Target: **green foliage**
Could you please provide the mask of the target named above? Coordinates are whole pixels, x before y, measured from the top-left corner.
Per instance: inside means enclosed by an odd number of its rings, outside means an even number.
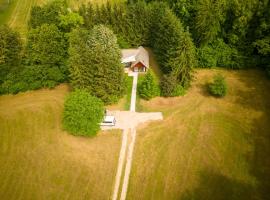
[[[207,45],[199,48],[197,48],[198,58],[198,64],[200,68],[209,68],[216,67],[217,65],[217,54],[216,52],[211,45]]]
[[[150,8],[145,2],[141,1],[137,2],[139,3],[134,4],[130,4],[127,9],[126,30],[122,33],[125,34],[125,31],[128,33],[127,38],[129,42],[132,46],[148,46],[149,44],[150,36],[151,30],[150,32],[150,27],[152,22],[151,17],[151,13]]]
[[[104,115],[104,109],[103,102],[99,99],[93,96],[91,96],[89,92],[85,90],[76,90],[69,94],[65,101],[64,107],[63,120],[63,125],[64,129],[74,135],[83,136],[91,136],[96,135],[100,128],[99,124],[102,120]]]
[[[82,15],[81,17],[78,13],[70,12],[68,14],[64,15],[60,15],[60,22],[59,26],[66,32],[70,32],[71,29],[74,28],[81,26],[84,22],[83,21]]]
[[[243,56],[239,55],[239,53],[236,48],[231,47],[225,43],[220,39],[218,39],[213,42],[212,43],[202,47],[198,48],[198,51],[199,67],[205,68],[218,67],[224,67],[234,69],[238,69],[242,67],[243,60]]]
[[[226,96],[227,92],[227,84],[224,77],[222,75],[218,74],[214,76],[213,81],[213,82],[208,85],[209,92],[214,96],[218,97],[222,97]]]
[[[179,85],[176,85],[173,91],[172,96],[184,96],[186,94],[186,90],[185,89],[182,85],[178,84]]]
[[[37,66],[32,66],[20,67],[23,69],[18,69],[11,72],[0,86],[0,94],[4,94],[9,93],[15,94],[19,92],[24,92],[30,90],[34,90],[46,87],[47,88],[52,88],[59,84],[60,83],[66,80],[66,77],[64,72],[63,71],[66,67],[49,66],[35,65]]]
[[[67,56],[67,46],[65,38],[64,39],[64,34],[54,25],[43,24],[35,29],[30,30],[28,36],[26,49],[29,62],[29,64],[36,65],[34,64],[49,65],[57,65],[59,66],[64,64]]]
[[[131,47],[131,46],[124,37],[120,35],[121,36],[117,36],[117,40],[118,44],[121,49],[127,49]]]
[[[60,15],[63,15],[67,14],[67,6],[64,0],[54,0],[49,2],[43,6],[36,6],[32,7],[30,15],[29,23],[29,27],[32,28],[36,28],[44,24],[53,24],[57,26],[58,26],[61,21],[60,19]]]
[[[140,97],[146,100],[149,100],[157,96],[159,96],[160,92],[158,84],[156,78],[151,70],[148,70],[148,71],[144,77],[143,77],[142,81],[138,86],[138,90]]]
[[[70,36],[69,61],[69,68],[71,76],[71,82],[74,87],[87,89],[95,96],[102,99],[104,103],[109,104],[115,102],[123,95],[124,89],[124,74],[123,67],[121,63],[121,55],[116,36],[114,35],[112,31],[103,25],[99,25],[94,27],[91,32],[81,29],[77,29],[72,32]]]
[[[270,36],[259,40],[256,40],[253,44],[258,51],[258,53],[264,56],[266,56],[270,55]]]
[[[199,45],[206,44],[214,40],[221,32],[221,27],[225,20],[225,14],[227,7],[227,1],[225,0],[198,0],[198,3],[196,8],[195,27],[195,31],[196,41]]]
[[[0,65],[14,66],[15,65],[19,64],[21,58],[22,46],[22,42],[19,33],[13,30],[7,26],[5,25],[1,26],[0,27]]]
[[[86,27],[92,28],[93,24],[105,24],[110,26],[117,35],[120,47],[125,48],[132,46],[141,46],[139,45],[152,46],[157,57],[163,72],[168,74],[173,72],[177,77],[180,84],[184,87],[188,86],[192,76],[192,69],[196,64],[196,51],[190,35],[188,31],[184,31],[182,25],[178,19],[165,3],[157,2],[151,4],[147,4],[142,1],[136,1],[136,3],[130,3],[125,6],[121,4],[119,5],[110,5],[109,3],[95,8],[92,4],[80,7],[80,13],[84,18]]]
[[[185,88],[178,82],[177,77],[172,74],[168,74],[170,75],[164,75],[161,81],[161,92],[162,96],[166,97],[170,97],[181,96],[185,94]]]
[[[153,5],[153,10],[152,8],[153,16],[153,24],[151,37],[151,44],[157,57],[161,67],[161,70],[166,74],[173,73],[177,77],[180,84],[184,87],[188,86],[192,77],[192,68],[196,65],[197,61],[196,56],[196,50],[189,33],[183,30],[182,24],[180,22],[170,9],[164,4],[157,3]]]

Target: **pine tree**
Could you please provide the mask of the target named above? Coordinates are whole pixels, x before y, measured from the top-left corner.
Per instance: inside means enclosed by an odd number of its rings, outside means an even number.
[[[153,23],[151,38],[151,44],[157,57],[161,67],[162,73],[168,74],[172,73],[178,80],[183,87],[187,87],[192,77],[192,69],[197,63],[195,47],[188,31],[184,31],[183,27],[179,20],[165,4],[157,3],[153,5],[152,13]]]
[[[149,100],[155,97],[160,95],[158,84],[156,78],[154,76],[153,72],[150,70],[148,70],[147,74],[144,76],[142,81],[139,85],[138,90],[140,96],[144,99]]]
[[[221,32],[221,27],[225,20],[227,7],[227,1],[225,0],[198,0],[198,3],[196,8],[195,27],[195,36],[197,44],[202,45],[206,44],[214,40]]]
[[[110,29],[103,25],[99,25],[94,27],[91,32],[81,29],[74,30],[71,34],[69,51],[70,57],[69,61],[70,65],[71,82],[74,88],[81,88],[86,89],[93,95],[103,100],[103,102],[107,104],[115,102],[122,96],[124,88],[124,74],[123,67],[120,60],[121,56],[119,47],[117,43],[117,38]]]

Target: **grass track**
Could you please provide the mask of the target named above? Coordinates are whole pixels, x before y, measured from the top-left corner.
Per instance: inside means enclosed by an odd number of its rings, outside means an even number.
[[[53,90],[42,90],[24,93],[13,96],[0,96],[0,200],[6,200],[35,199],[42,200],[75,199],[110,199],[116,170],[121,139],[121,134],[117,131],[100,133],[98,136],[92,138],[74,137],[61,130],[61,116],[64,98],[68,91],[67,86],[63,85]]]
[[[181,200],[269,200],[270,176],[270,100],[270,82],[264,78],[263,73],[255,70],[239,71],[230,71],[220,70],[226,77],[229,84],[229,95],[223,99],[217,99],[208,95],[205,86],[216,70],[199,70],[192,88],[185,97],[173,98],[156,98],[148,102],[141,101],[142,107],[148,111],[163,111],[166,119],[162,122],[154,122],[139,130],[134,155],[133,165],[127,199]]]

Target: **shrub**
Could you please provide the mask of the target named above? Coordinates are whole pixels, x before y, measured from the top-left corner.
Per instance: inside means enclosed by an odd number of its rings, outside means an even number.
[[[19,70],[15,71],[14,71],[8,75],[6,79],[3,83],[0,88],[0,93],[4,94],[6,93],[10,93],[15,94],[19,92],[23,92],[29,90],[34,90],[39,89],[44,87],[51,88],[55,87],[58,84],[66,80],[66,76],[63,72],[61,68],[54,66],[55,67],[43,66],[37,65],[39,66],[27,66]]]
[[[222,75],[218,74],[216,75],[215,75],[212,83],[210,83],[208,87],[209,89],[210,94],[212,94],[214,96],[218,97],[222,97],[226,96],[227,90],[227,84],[224,77]]]
[[[185,95],[186,91],[184,87],[182,85],[178,84],[178,86],[177,84],[173,91],[172,96],[181,96]]]
[[[63,121],[63,125],[64,129],[74,135],[87,136],[91,136],[95,135],[98,131],[100,127],[99,123],[101,122],[104,114],[103,102],[99,99],[93,96],[91,96],[89,92],[85,90],[76,90],[67,96],[64,106]]]
[[[140,96],[141,97],[146,100],[149,100],[154,97],[159,96],[160,93],[157,81],[153,74],[151,70],[150,69],[144,77],[143,77],[142,81],[139,85],[138,87],[138,91]]]

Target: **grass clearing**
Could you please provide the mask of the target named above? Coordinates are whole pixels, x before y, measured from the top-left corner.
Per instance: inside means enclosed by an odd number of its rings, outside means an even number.
[[[127,199],[158,199],[199,200],[247,200],[251,199],[262,200],[269,199],[270,177],[270,105],[269,80],[264,79],[263,73],[256,70],[227,71],[223,70],[198,70],[192,87],[184,97],[170,98],[155,98],[150,101],[141,101],[142,106],[148,111],[162,111],[165,117],[164,121],[151,123],[139,129],[136,143]],[[229,88],[228,95],[223,99],[214,98],[208,94],[206,84],[216,72],[221,72],[226,78]]]
[[[0,199],[16,200],[21,199],[83,199],[109,199],[112,192],[121,142],[121,136],[120,131],[102,132],[95,137],[89,138],[79,137],[75,137],[63,131],[61,127],[61,115],[63,108],[64,99],[68,91],[67,85],[62,85],[53,90],[41,90],[23,93],[14,96],[8,95],[0,97],[0,193]]]

